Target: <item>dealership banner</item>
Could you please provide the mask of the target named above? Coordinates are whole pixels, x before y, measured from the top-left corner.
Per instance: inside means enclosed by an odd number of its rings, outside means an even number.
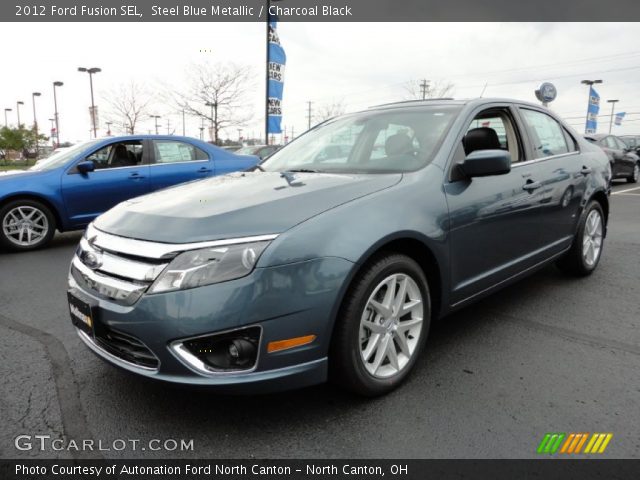
[[[589,100],[586,123],[585,134],[595,134],[597,131],[597,123],[600,105],[600,97],[596,90],[591,86],[590,89]]]
[[[282,133],[281,125],[282,115],[282,105],[284,81],[284,72],[286,61],[286,54],[280,42],[277,30],[277,16],[270,16],[268,26],[268,111],[268,121],[267,130],[269,134],[278,134]]]
[[[620,126],[626,114],[626,112],[620,112],[615,114],[615,125]]]

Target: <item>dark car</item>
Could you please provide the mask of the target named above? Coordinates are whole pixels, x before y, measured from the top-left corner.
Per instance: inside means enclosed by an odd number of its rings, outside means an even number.
[[[635,152],[636,154],[640,155],[640,135],[623,135],[619,137],[627,146],[629,148]]]
[[[590,135],[586,135],[585,138],[603,149],[607,155],[610,161],[613,179],[625,178],[629,183],[636,183],[640,177],[640,158],[633,148],[629,146],[620,138],[613,135],[603,134],[594,134]]]
[[[122,201],[176,184],[245,169],[253,166],[260,160],[254,156],[239,156],[193,138],[172,136],[125,136],[93,140],[65,149],[39,162],[29,170],[6,173],[0,172],[0,245],[15,250],[30,250],[44,246],[52,239],[56,229],[62,232],[84,228],[96,217]]]
[[[68,294],[72,321],[85,345],[107,362],[145,377],[178,384],[207,386],[222,391],[259,392],[300,387],[331,379],[362,395],[380,395],[396,387],[408,376],[425,344],[430,323],[554,262],[564,271],[580,276],[591,274],[599,263],[606,233],[610,171],[608,157],[544,107],[500,98],[466,101],[421,101],[388,105],[336,118],[316,127],[272,155],[251,172],[237,173],[172,188],[122,203],[91,223],[71,263]],[[338,144],[341,155],[333,160],[321,154]]]
[[[240,154],[249,155],[253,155],[258,156],[261,160],[266,158],[282,147],[279,145],[253,145],[251,146],[245,146],[237,150],[235,153]]]

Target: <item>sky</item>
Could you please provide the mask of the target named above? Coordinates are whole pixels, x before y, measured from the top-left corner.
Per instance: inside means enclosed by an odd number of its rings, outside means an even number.
[[[638,40],[639,23],[304,23],[280,22],[279,36],[287,55],[282,125],[296,136],[307,128],[307,102],[312,101],[312,111],[327,104],[342,103],[347,111],[357,111],[374,105],[407,99],[406,82],[426,79],[433,83],[452,83],[454,98],[505,97],[537,102],[533,93],[543,80],[555,83],[559,97],[549,106],[582,133],[589,89],[579,82],[584,79],[603,79],[597,88],[602,101],[598,133],[605,133],[609,130],[610,99],[618,99],[615,112],[628,112],[622,126],[613,126],[613,134],[640,134],[640,47]],[[63,81],[65,86],[57,88],[61,141],[76,142],[90,138],[90,95],[88,74],[78,72],[77,67],[100,67],[102,72],[94,76],[95,97],[102,123],[98,135],[105,135],[106,96],[120,85],[134,80],[152,91],[158,99],[149,112],[160,117],[161,132],[166,134],[168,118],[171,132],[182,134],[182,116],[164,100],[167,89],[187,89],[186,67],[194,63],[232,62],[250,67],[254,78],[245,104],[254,117],[243,127],[242,137],[261,136],[264,122],[265,25],[257,23],[0,23],[3,39],[17,39],[17,45],[2,50],[2,73],[0,77],[0,109],[13,108],[8,114],[9,124],[16,124],[16,100],[25,101],[20,111],[22,123],[33,124],[32,91],[43,93],[35,100],[39,127],[48,133],[54,113],[52,81]],[[188,136],[199,136],[200,119],[187,118],[185,129]],[[141,123],[138,133],[154,132],[154,119]],[[240,134],[235,127],[222,131],[222,138],[237,139]]]

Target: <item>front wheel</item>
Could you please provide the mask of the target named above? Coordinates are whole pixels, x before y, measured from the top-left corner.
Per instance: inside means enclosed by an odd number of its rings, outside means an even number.
[[[563,271],[574,275],[583,276],[589,275],[594,271],[598,264],[601,256],[604,239],[604,216],[602,208],[599,202],[595,201],[590,201],[581,218],[579,226],[571,248],[556,264]]]
[[[0,208],[0,244],[12,250],[24,251],[31,250],[44,246],[50,241],[55,232],[55,219],[49,208],[36,200],[13,200]]]
[[[367,265],[355,280],[346,296],[335,330],[330,356],[331,378],[347,389],[365,396],[383,395],[399,386],[412,369],[422,349],[430,323],[430,298],[427,280],[420,266],[411,258],[400,254],[390,253],[378,257]]]
[[[627,179],[628,183],[637,183],[640,178],[640,164],[636,163],[633,170],[632,174]]]

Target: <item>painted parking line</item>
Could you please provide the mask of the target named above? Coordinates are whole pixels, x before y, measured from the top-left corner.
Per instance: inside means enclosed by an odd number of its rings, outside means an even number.
[[[622,190],[618,190],[611,193],[613,195],[617,195],[637,190],[640,190],[640,186],[638,187],[636,187]]]

